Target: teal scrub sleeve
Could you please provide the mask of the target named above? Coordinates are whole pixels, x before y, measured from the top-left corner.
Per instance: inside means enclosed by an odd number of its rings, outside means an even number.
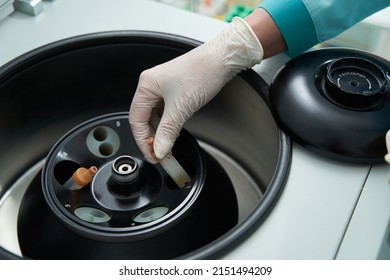
[[[332,38],[344,31],[365,18],[382,9],[390,5],[390,0],[289,0],[263,0],[259,7],[265,9],[272,17],[278,26],[286,42],[288,49],[288,54],[293,57],[305,51],[316,44]]]

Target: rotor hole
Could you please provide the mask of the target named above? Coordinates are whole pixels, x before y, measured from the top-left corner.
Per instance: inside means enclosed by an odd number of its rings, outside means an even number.
[[[86,144],[90,152],[96,156],[101,157],[107,157],[111,156],[117,152],[120,147],[120,138],[118,132],[112,128],[108,126],[99,126],[92,129],[89,133],[86,139]]]
[[[67,160],[63,161],[59,161],[61,162],[57,163],[54,169],[54,176],[60,184],[64,184],[73,174],[80,166],[80,165],[75,162]]]
[[[101,154],[102,155],[107,157],[113,154],[114,150],[112,145],[110,143],[106,142],[104,143],[102,143],[99,147],[99,151]]]
[[[359,84],[359,82],[355,80],[351,80],[349,84],[354,87],[357,87]]]
[[[133,167],[129,164],[121,164],[118,169],[119,172],[123,174],[127,174],[132,172],[131,171],[133,170]]]
[[[93,137],[98,141],[103,141],[107,139],[108,135],[107,130],[103,127],[100,127],[96,128],[93,132]]]
[[[156,206],[158,207],[151,208],[140,213],[134,218],[134,221],[138,223],[146,223],[154,221],[161,218],[162,217],[168,213],[169,209],[168,207],[162,206]]]

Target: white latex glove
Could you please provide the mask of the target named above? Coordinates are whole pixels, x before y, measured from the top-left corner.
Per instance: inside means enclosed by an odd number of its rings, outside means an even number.
[[[240,18],[234,18],[232,22],[219,34],[215,38],[185,54],[165,63],[144,71],[140,76],[138,86],[130,108],[129,120],[136,142],[147,160],[155,162],[151,154],[151,149],[147,142],[150,137],[154,137],[154,152],[159,159],[163,159],[170,151],[184,124],[192,115],[211,100],[222,88],[225,84],[241,71],[250,68],[256,64],[260,63],[263,57],[263,49],[255,34],[246,21]]]
[[[385,158],[386,162],[390,164],[390,130],[388,130],[388,132],[386,134],[385,138],[387,150],[388,153],[385,156]]]
[[[389,164],[390,164],[390,130],[388,130],[386,134],[385,139],[387,151],[387,153],[384,157],[385,161]],[[390,184],[390,175],[389,173],[388,183]]]

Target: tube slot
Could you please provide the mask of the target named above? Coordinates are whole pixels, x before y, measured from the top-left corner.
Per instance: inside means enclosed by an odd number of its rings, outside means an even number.
[[[64,160],[57,163],[54,169],[54,176],[58,182],[62,185],[66,183],[72,176],[75,171],[76,170],[81,167],[79,164],[73,161],[68,160]]]
[[[89,133],[86,139],[86,144],[90,152],[94,155],[101,158],[106,158],[114,155],[118,150],[120,146],[120,138],[118,134],[115,130],[110,127],[106,126],[99,126],[92,129]]]
[[[80,207],[76,209],[75,209],[74,213],[78,218],[87,222],[94,223],[102,223],[107,222],[112,218],[107,213],[99,209],[92,207]]]

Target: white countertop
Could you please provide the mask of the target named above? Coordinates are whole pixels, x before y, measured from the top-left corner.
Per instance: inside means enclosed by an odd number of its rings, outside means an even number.
[[[218,21],[155,2],[146,0],[136,1],[117,0],[113,1],[105,0],[82,0],[72,1],[57,0],[53,1],[45,1],[43,12],[34,17],[16,11],[0,23],[0,65],[13,58],[39,46],[61,39],[88,33],[115,30],[146,30],[166,32],[194,38],[203,41],[216,34],[226,23]],[[196,20],[196,25],[186,23]]]
[[[225,258],[232,259],[319,259],[352,258],[375,259],[383,246],[390,216],[390,187],[387,182],[388,166],[360,166],[334,162],[315,155],[294,143],[290,175],[284,190],[273,211],[263,224],[244,242],[234,250],[226,254]],[[226,23],[147,0],[138,1],[116,0],[57,0],[44,3],[44,11],[35,17],[16,12],[0,23],[0,66],[20,55],[42,45],[69,37],[88,33],[115,30],[145,30],[167,32],[192,38],[202,41],[210,39],[224,27]],[[285,58],[284,55],[263,62],[256,70],[268,83]]]

